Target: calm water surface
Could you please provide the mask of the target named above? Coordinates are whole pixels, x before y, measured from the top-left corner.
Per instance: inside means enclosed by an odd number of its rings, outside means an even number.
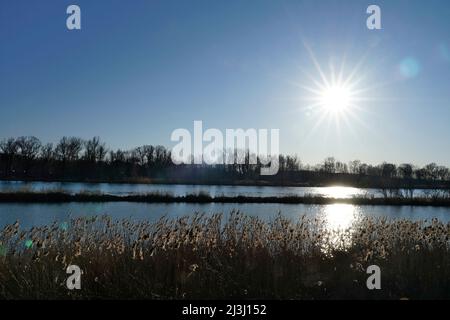
[[[57,221],[65,222],[73,217],[107,214],[117,219],[130,218],[137,221],[144,220],[154,221],[165,215],[169,217],[175,217],[192,214],[196,212],[209,214],[218,213],[228,214],[234,210],[239,210],[249,215],[258,216],[264,219],[271,219],[280,213],[294,220],[303,215],[325,219],[329,227],[335,229],[341,229],[349,227],[364,216],[395,218],[399,219],[420,220],[436,218],[444,222],[450,222],[450,208],[438,207],[390,206],[359,206],[347,204],[315,205],[293,204],[223,204],[219,203],[203,204],[174,203],[170,204],[115,202],[111,203],[74,203],[52,204],[0,204],[0,227],[19,220],[23,228],[48,224]],[[105,184],[74,183],[12,182],[0,182],[0,192],[25,190],[36,191],[60,190],[73,193],[84,191],[107,193],[119,195],[154,192],[169,193],[178,196],[202,192],[215,196],[220,195],[233,196],[237,195],[256,196],[280,196],[313,194],[327,197],[346,198],[365,194],[377,196],[378,192],[374,189],[363,189],[344,187],[326,187],[320,188],[286,187],[208,186],[176,185]]]
[[[450,208],[430,207],[392,206],[358,206],[347,204],[315,205],[293,204],[225,204],[218,203],[204,204],[196,204],[178,203],[168,204],[113,202],[111,203],[75,203],[53,204],[0,204],[0,226],[13,223],[18,219],[23,227],[29,227],[48,224],[54,221],[66,221],[73,217],[108,214],[117,219],[130,218],[137,221],[142,220],[154,221],[165,215],[169,217],[175,217],[192,214],[196,212],[209,214],[216,213],[228,214],[234,210],[239,210],[249,215],[258,216],[264,219],[271,219],[279,212],[294,220],[303,215],[320,217],[326,219],[330,227],[343,228],[351,226],[355,221],[365,216],[382,217],[416,220],[436,218],[445,222],[450,222]]]
[[[205,193],[214,196],[287,196],[298,195],[296,196],[313,195],[326,197],[343,198],[348,198],[366,195],[378,197],[382,195],[378,189],[368,189],[348,187],[280,187],[258,186],[229,186],[207,185],[176,185],[128,184],[92,183],[36,182],[6,181],[0,181],[0,192],[10,191],[62,191],[72,193],[77,193],[85,191],[117,195],[124,195],[144,193],[155,193],[170,194],[176,196],[182,196],[188,194],[192,194]],[[414,194],[423,194],[427,190],[417,189]]]

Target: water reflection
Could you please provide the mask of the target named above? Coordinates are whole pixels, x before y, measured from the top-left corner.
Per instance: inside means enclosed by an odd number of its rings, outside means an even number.
[[[216,213],[223,213],[226,218],[229,213],[234,210],[269,221],[280,212],[284,216],[296,222],[303,215],[312,218],[317,218],[324,222],[324,230],[336,230],[340,231],[354,228],[363,217],[385,217],[394,219],[406,219],[414,221],[435,218],[445,223],[450,222],[450,211],[448,207],[402,206],[372,206],[341,204],[319,205],[293,204],[223,203],[196,204],[188,203],[137,203],[119,202],[97,203],[73,203],[50,204],[42,203],[0,203],[0,229],[7,224],[13,224],[19,219],[22,228],[28,229],[35,226],[49,225],[55,221],[61,222],[68,221],[73,217],[100,215],[107,214],[116,219],[130,218],[135,221],[157,221],[160,217],[165,215],[172,218],[188,215],[198,212],[209,214]]]
[[[352,227],[355,222],[360,218],[360,214],[357,206],[349,204],[332,204],[324,207],[324,219],[327,225],[327,229],[337,231],[341,230],[341,231]]]
[[[331,198],[351,198],[351,197],[363,195],[363,191],[361,189],[350,187],[335,186],[333,187],[323,187],[322,190],[322,194],[324,197]]]
[[[345,249],[351,245],[351,236],[354,231],[354,227],[360,220],[362,216],[358,206],[347,204],[333,204],[325,206],[322,214],[322,218],[325,225],[324,231],[327,235],[324,239],[325,241],[324,246],[326,251],[332,248],[337,249]]]
[[[366,189],[340,186],[322,187],[306,187],[252,186],[231,186],[183,185],[165,185],[143,184],[124,184],[102,183],[36,182],[0,181],[0,192],[29,191],[61,191],[70,193],[89,192],[94,192],[118,195],[134,194],[141,193],[151,193],[170,194],[176,196],[182,196],[190,194],[206,193],[214,197],[217,196],[269,196],[273,197],[288,196],[303,196],[307,195],[320,196],[331,198],[348,198],[369,195],[367,196],[379,197],[381,195],[377,189]],[[414,191],[416,196],[423,195],[425,190],[418,189]]]

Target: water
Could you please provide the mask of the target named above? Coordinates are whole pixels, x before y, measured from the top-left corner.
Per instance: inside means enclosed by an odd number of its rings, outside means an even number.
[[[315,205],[293,204],[224,204],[220,203],[202,204],[175,203],[171,204],[114,202],[112,203],[74,203],[52,204],[0,204],[0,227],[19,220],[22,227],[27,228],[48,224],[57,221],[63,223],[73,217],[87,216],[107,214],[116,219],[129,218],[134,221],[157,221],[161,216],[174,217],[192,214],[196,212],[209,214],[218,213],[228,214],[233,210],[239,210],[249,215],[256,216],[269,220],[276,216],[278,212],[294,220],[303,215],[324,218],[331,229],[341,229],[349,227],[360,218],[366,216],[416,220],[436,218],[444,222],[450,222],[450,208],[436,207],[390,206],[359,206],[347,204]]]
[[[93,183],[33,182],[8,181],[0,181],[0,192],[10,191],[62,191],[72,193],[77,193],[85,191],[117,195],[126,195],[140,193],[155,193],[170,194],[176,196],[182,196],[188,194],[206,193],[212,196],[236,196],[240,195],[245,196],[290,196],[295,195],[299,196],[310,195],[339,198],[348,198],[367,195],[377,197],[381,196],[380,190],[348,187],[281,187],[259,186],[223,186],[213,185],[209,186],[205,185],[162,185],[140,184],[127,184]],[[415,195],[423,194],[428,191],[417,188]]]
[[[64,222],[73,217],[107,214],[117,219],[128,218],[138,221],[143,220],[155,221],[164,215],[175,217],[192,214],[198,212],[209,214],[216,213],[228,214],[234,210],[239,210],[249,215],[258,216],[264,219],[271,219],[279,212],[295,221],[300,215],[315,216],[325,219],[330,228],[341,229],[349,227],[363,216],[383,217],[414,220],[420,220],[436,218],[444,222],[450,222],[450,208],[440,207],[388,206],[358,206],[347,204],[315,205],[293,204],[240,204],[220,203],[200,204],[178,203],[167,204],[157,203],[140,203],[114,202],[112,203],[74,203],[52,204],[0,204],[0,227],[13,223],[18,219],[24,228],[48,224],[57,221]],[[56,190],[74,193],[85,191],[121,195],[158,192],[163,194],[167,193],[177,196],[202,192],[215,196],[219,195],[232,196],[242,195],[247,196],[281,196],[310,194],[327,197],[342,198],[350,198],[356,196],[367,195],[380,196],[376,189],[363,189],[347,187],[321,187],[317,188],[299,187],[266,187],[244,186],[212,186],[190,185],[164,185],[88,183],[20,182],[9,182],[1,181],[0,186],[0,192],[25,190],[32,191],[47,191]],[[417,190],[416,194],[427,191]]]

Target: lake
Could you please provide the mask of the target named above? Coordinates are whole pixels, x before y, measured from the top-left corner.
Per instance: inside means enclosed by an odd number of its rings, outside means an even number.
[[[49,182],[0,181],[0,192],[13,191],[59,191],[71,193],[88,192],[93,192],[117,195],[125,195],[141,193],[155,193],[170,194],[174,196],[183,196],[189,194],[205,193],[211,196],[273,196],[297,196],[312,195],[325,197],[342,198],[348,198],[367,195],[377,197],[382,196],[379,189],[344,187],[340,186],[324,187],[307,187],[253,186],[230,186],[208,185],[181,185],[159,184],[131,184],[97,183]],[[420,189],[415,189],[415,195],[425,194],[428,190]]]
[[[223,213],[227,215],[234,210],[238,210],[249,215],[258,216],[264,219],[271,219],[279,212],[294,220],[303,215],[320,217],[326,221],[330,228],[340,229],[349,227],[364,216],[381,217],[415,220],[436,218],[444,222],[450,222],[450,208],[442,207],[386,206],[377,206],[342,204],[320,205],[290,204],[241,204],[219,203],[200,204],[182,203],[165,204],[161,203],[150,203],[109,202],[105,203],[90,203],[28,204],[6,203],[0,204],[0,226],[13,223],[18,219],[24,228],[48,224],[54,221],[64,222],[73,217],[108,214],[117,219],[125,218],[154,221],[165,215],[169,217],[175,217],[192,214],[198,212],[209,214],[216,213]],[[169,193],[178,196],[202,192],[215,196],[219,195],[234,196],[238,195],[255,196],[280,196],[313,194],[328,197],[346,198],[367,194],[376,196],[376,189],[363,189],[344,187],[307,188],[301,187],[274,187],[171,185],[116,184],[60,183],[34,182],[30,183],[20,182],[0,182],[0,192],[25,190],[32,191],[45,191],[56,190],[74,193],[83,191],[98,192],[119,195],[154,192]]]
[[[105,203],[74,203],[52,204],[0,204],[0,226],[13,223],[18,219],[22,226],[28,228],[34,226],[45,225],[57,220],[63,222],[73,217],[107,214],[118,219],[129,217],[133,220],[145,220],[154,221],[165,215],[172,217],[187,215],[197,212],[206,213],[221,213],[228,214],[233,210],[239,210],[247,214],[260,217],[264,219],[271,219],[279,212],[295,220],[301,215],[316,216],[323,218],[338,228],[348,227],[355,221],[364,216],[383,217],[415,220],[436,218],[442,221],[450,222],[450,208],[440,207],[383,206],[359,206],[347,204],[315,205],[293,204],[225,204],[221,203],[201,204],[175,203],[171,204],[149,203],[110,202]]]

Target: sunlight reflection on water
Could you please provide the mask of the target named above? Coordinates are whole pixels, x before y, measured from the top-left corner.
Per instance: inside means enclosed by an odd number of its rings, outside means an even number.
[[[333,187],[323,187],[322,190],[322,195],[329,198],[350,198],[354,196],[364,195],[362,190],[358,188],[348,187],[335,186]]]
[[[363,215],[360,211],[357,206],[349,204],[332,204],[324,207],[321,217],[324,222],[325,226],[324,226],[328,236],[326,238],[325,249],[329,249],[329,244],[334,248],[339,248],[344,249],[351,245],[351,236],[354,230],[355,225],[359,222]]]
[[[332,230],[344,230],[352,227],[354,223],[356,223],[361,216],[358,209],[355,205],[347,204],[334,204],[325,206],[324,211],[324,218],[327,225],[327,229]]]

